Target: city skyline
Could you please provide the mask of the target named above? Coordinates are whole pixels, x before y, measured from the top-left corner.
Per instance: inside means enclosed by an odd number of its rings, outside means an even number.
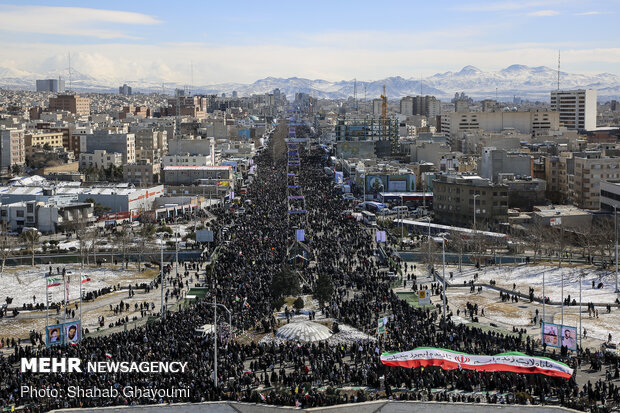
[[[202,85],[230,82],[248,83],[264,77],[300,77],[333,81],[353,79],[374,80],[392,76],[411,78],[458,70],[469,64],[490,72],[515,64],[556,67],[558,49],[562,54],[562,71],[573,73],[612,73],[620,76],[620,49],[613,43],[618,34],[614,21],[620,6],[619,1],[539,1],[454,2],[445,1],[430,5],[387,2],[379,9],[376,4],[314,2],[312,8],[299,4],[276,2],[258,5],[246,1],[236,2],[234,8],[216,3],[177,2],[173,9],[166,3],[137,1],[129,5],[118,1],[106,2],[107,9],[78,7],[83,3],[64,0],[51,7],[42,1],[31,1],[27,6],[0,1],[0,37],[3,43],[0,66],[18,75],[22,71],[41,73],[67,70],[69,52],[73,70],[101,79],[128,80],[148,79]],[[588,30],[573,30],[576,25],[583,25]]]

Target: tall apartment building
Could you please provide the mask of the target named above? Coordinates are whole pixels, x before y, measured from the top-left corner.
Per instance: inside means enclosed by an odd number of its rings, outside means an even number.
[[[7,169],[15,165],[25,165],[25,139],[23,130],[11,129],[2,129],[0,132],[0,167],[3,169]]]
[[[579,129],[592,130],[596,128],[597,108],[597,91],[589,89],[588,90],[581,89],[577,90],[569,90],[551,91],[551,110],[559,112],[559,121],[561,125],[571,129]]]
[[[124,95],[131,95],[132,93],[132,88],[126,84],[123,84],[125,85],[119,87],[119,94]]]
[[[382,111],[382,103],[383,103],[382,99],[373,99],[372,101],[373,107],[372,105],[373,110],[373,112],[372,110],[373,115],[377,116],[381,115]]]
[[[187,116],[199,118],[206,118],[208,99],[204,97],[198,96],[188,97],[184,96],[180,96],[172,99],[168,99],[168,106],[166,109],[167,116]]]
[[[441,102],[433,96],[425,95],[427,96],[413,96],[415,97],[408,96],[401,99],[400,104],[400,113],[407,116],[422,115],[430,118],[435,117],[441,114]]]
[[[135,163],[136,159],[135,136],[133,133],[112,133],[107,130],[99,130],[94,133],[86,136],[86,152],[93,152],[97,150],[104,150],[110,153],[116,152],[123,154],[123,164]]]
[[[574,198],[573,203],[580,208],[589,209],[599,209],[600,205],[601,185],[602,181],[612,180],[620,178],[620,157],[612,157],[602,156],[601,152],[597,151],[587,151],[587,152],[575,154],[574,159]]]
[[[147,160],[153,163],[158,163],[167,152],[168,148],[167,130],[158,130],[154,128],[140,128],[142,129],[132,130],[135,135],[136,161]]]
[[[90,99],[76,95],[70,94],[66,94],[64,95],[58,95],[57,97],[53,97],[49,99],[49,110],[53,112],[60,111],[67,111],[75,114],[82,115],[90,115]]]
[[[500,111],[498,112],[469,112],[465,113],[453,112],[445,113],[441,115],[441,132],[451,137],[455,137],[460,132],[484,131],[489,132],[500,132],[506,129],[514,129],[520,132],[533,135],[547,132],[550,130],[558,130],[559,126],[559,113],[551,111],[530,111],[516,112]]]
[[[65,91],[65,81],[59,78],[60,79],[48,79],[36,80],[36,88],[37,92],[50,92],[57,93]]]
[[[474,195],[476,195],[475,205],[476,221],[480,224],[477,228],[484,229],[495,226],[506,221],[509,201],[508,188],[504,185],[495,185],[489,180],[477,176],[455,175],[442,175],[433,181],[433,201],[435,218],[441,223],[449,225],[472,227],[474,214]]]

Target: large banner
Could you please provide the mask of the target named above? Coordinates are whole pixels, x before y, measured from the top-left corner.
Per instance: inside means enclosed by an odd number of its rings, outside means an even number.
[[[577,351],[577,331],[576,327],[566,326],[561,326],[561,344],[566,347],[570,350]]]
[[[556,324],[547,323],[543,323],[542,334],[542,340],[545,345],[552,347],[560,347],[559,338],[560,326]]]
[[[389,366],[412,368],[431,366],[438,366],[445,370],[463,369],[488,372],[502,371],[520,373],[541,374],[569,379],[573,373],[573,369],[563,363],[546,358],[529,356],[523,353],[517,352],[504,353],[493,355],[472,355],[439,348],[419,347],[413,350],[397,353],[383,353],[380,358],[382,363]]]

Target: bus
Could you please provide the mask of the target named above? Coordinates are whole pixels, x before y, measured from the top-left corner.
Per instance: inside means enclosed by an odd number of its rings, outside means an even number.
[[[376,226],[376,215],[368,211],[362,211],[361,213],[364,224],[366,224],[372,226]]]
[[[386,206],[385,204],[377,202],[372,201],[369,201],[365,202],[365,209],[368,211],[375,213],[381,213]]]

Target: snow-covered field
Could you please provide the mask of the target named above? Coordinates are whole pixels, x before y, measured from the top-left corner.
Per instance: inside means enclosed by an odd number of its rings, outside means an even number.
[[[12,306],[21,306],[25,303],[45,303],[46,281],[44,274],[49,271],[49,266],[19,266],[7,268],[0,276],[0,299],[3,303],[6,297],[13,297]],[[102,267],[84,267],[84,273],[90,277],[92,281],[81,284],[80,279],[80,270],[79,265],[64,265],[59,268],[66,268],[70,285],[69,292],[70,300],[79,299],[80,283],[84,293],[115,285],[119,283],[124,286],[131,283],[143,282],[143,275],[131,270],[125,270]],[[48,288],[53,303],[64,299],[64,289],[62,285]],[[57,265],[53,266],[54,278],[62,278],[62,274],[58,275],[56,271]],[[37,301],[32,301],[35,296]]]
[[[463,273],[459,273],[457,267],[446,267],[446,275],[450,271],[454,273],[453,284],[472,280],[475,273],[478,273],[478,281],[487,283],[494,279],[497,285],[512,290],[515,283],[517,291],[527,294],[529,287],[534,288],[536,297],[542,297],[543,283],[543,273],[545,281],[545,295],[553,301],[560,301],[562,297],[562,275],[564,279],[564,298],[570,295],[571,299],[579,300],[579,278],[583,271],[582,282],[582,303],[613,303],[618,296],[615,292],[615,273],[611,272],[564,266],[560,268],[556,266],[534,266],[530,265],[510,266],[505,265],[500,268],[496,266],[474,270],[469,268],[464,269]],[[596,287],[601,281],[604,286],[600,289],[591,287],[594,280]]]

